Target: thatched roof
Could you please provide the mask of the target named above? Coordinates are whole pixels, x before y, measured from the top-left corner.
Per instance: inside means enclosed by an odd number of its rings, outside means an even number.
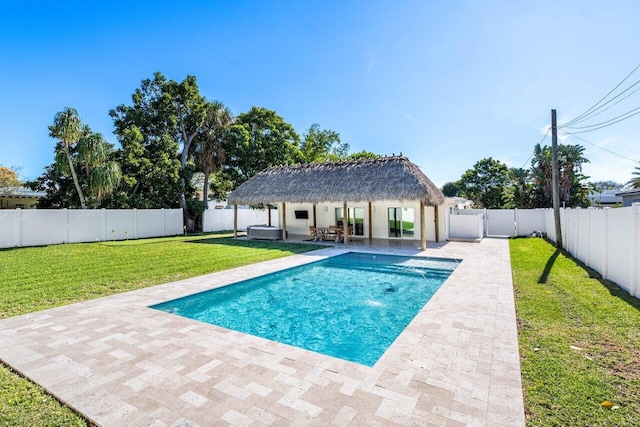
[[[397,156],[347,161],[318,163],[290,166],[271,167],[257,174],[229,194],[227,203],[253,205],[298,202],[318,203],[325,202],[357,202],[383,200],[398,200],[402,201],[421,200],[427,205],[438,205],[443,203],[445,195],[422,172],[417,166],[401,155]]]

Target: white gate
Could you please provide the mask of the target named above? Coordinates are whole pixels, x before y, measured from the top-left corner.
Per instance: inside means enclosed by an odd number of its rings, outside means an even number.
[[[516,221],[514,211],[513,209],[492,209],[488,210],[485,210],[486,216],[486,228],[488,236],[514,236],[516,233]]]

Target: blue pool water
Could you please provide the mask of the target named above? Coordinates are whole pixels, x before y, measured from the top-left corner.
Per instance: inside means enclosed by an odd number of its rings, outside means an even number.
[[[372,367],[458,265],[454,260],[357,253],[348,253],[316,262],[270,274],[153,306],[152,308],[347,360]]]

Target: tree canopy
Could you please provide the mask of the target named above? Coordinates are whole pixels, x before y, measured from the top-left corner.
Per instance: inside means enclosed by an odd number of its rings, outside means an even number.
[[[114,121],[115,132],[122,147],[116,154],[122,169],[123,184],[113,197],[113,207],[132,208],[174,208],[180,206],[181,194],[194,191],[189,184],[190,180],[186,176],[186,167],[182,167],[180,153],[181,130],[177,113],[174,108],[177,82],[170,83],[159,71],[152,79],[145,79],[132,95],[132,106],[121,104],[109,112]],[[182,116],[183,123],[191,123],[188,117]],[[186,85],[192,89],[191,82],[187,79]],[[184,185],[180,177],[185,178]]]
[[[502,195],[509,182],[509,168],[503,163],[490,157],[482,159],[474,164],[473,168],[467,170],[455,184],[461,196],[473,201],[475,207],[482,208],[493,209],[502,207]]]
[[[259,172],[271,166],[294,164],[301,161],[302,156],[298,147],[300,139],[294,128],[273,110],[254,106],[248,112],[240,114],[236,117],[235,123],[230,129],[228,135],[227,158],[227,173],[234,186],[238,186]]]
[[[120,147],[117,149],[83,123],[75,109],[68,108],[57,114],[50,129],[51,136],[57,139],[54,163],[46,168],[43,175],[29,185],[34,189],[46,191],[46,196],[40,200],[40,207],[176,208],[181,206],[185,213],[196,214],[206,207],[209,190],[217,198],[224,198],[227,192],[266,168],[279,165],[379,157],[376,153],[365,151],[349,154],[349,144],[342,142],[338,133],[312,124],[301,139],[293,127],[273,110],[256,106],[234,118],[229,109],[218,101],[209,101],[201,94],[195,76],[187,76],[183,81],[173,81],[157,71],[152,78],[144,79],[134,91],[129,104],[121,104],[109,111]],[[202,183],[204,202],[197,201],[194,195]]]
[[[462,175],[461,179],[453,184],[458,190],[460,196],[473,200],[476,206],[488,208],[544,208],[552,206],[552,175],[551,147],[538,144],[534,147],[534,155],[529,169],[517,168],[509,168],[500,161],[489,158],[482,159]],[[558,145],[560,202],[567,207],[588,206],[588,197],[593,187],[586,182],[587,177],[582,174],[582,165],[590,161],[583,155],[584,147],[577,145]]]
[[[54,149],[54,163],[46,168],[42,176],[30,183],[31,188],[46,192],[45,196],[38,201],[38,207],[78,207],[82,208],[102,206],[104,199],[112,194],[119,185],[121,180],[121,172],[119,164],[115,161],[113,145],[107,142],[101,134],[92,132],[89,126],[82,123],[76,110],[68,107],[61,112],[57,113],[54,119],[54,125],[50,126],[50,135],[58,140]]]
[[[300,148],[303,163],[310,163],[328,161],[336,161],[347,157],[349,149],[349,144],[341,142],[340,137],[338,133],[330,130],[321,130],[318,124],[313,124],[303,136]]]
[[[10,194],[13,190],[21,185],[17,172],[10,168],[4,166],[0,166],[0,195]]]

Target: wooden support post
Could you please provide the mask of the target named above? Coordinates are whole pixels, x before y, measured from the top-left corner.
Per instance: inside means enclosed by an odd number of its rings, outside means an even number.
[[[371,202],[368,202],[368,217],[369,221],[368,226],[368,237],[371,242],[372,238],[372,206]]]
[[[317,204],[313,203],[313,213],[312,211],[313,217],[313,227],[316,228],[317,226],[316,209],[316,205]]]
[[[422,250],[426,250],[426,227],[425,214],[424,203],[421,199],[420,204],[420,222],[421,244],[421,248]]]
[[[347,204],[346,200],[343,204],[343,227],[344,231],[343,240],[345,245],[348,245],[349,236],[348,233],[348,225],[349,227],[348,220],[348,215]]]
[[[287,240],[286,220],[286,204],[284,201],[282,204],[282,222],[283,236],[283,240]]]
[[[234,204],[234,234],[233,232],[234,238],[237,238],[238,236],[237,230],[238,218],[238,211],[237,204]]]
[[[434,206],[434,210],[435,220],[434,219],[435,225],[435,241],[438,242],[440,241],[439,234],[439,206],[435,205],[437,206]]]
[[[271,215],[271,205],[269,204],[267,204],[268,214],[268,226],[270,227],[272,226]]]

